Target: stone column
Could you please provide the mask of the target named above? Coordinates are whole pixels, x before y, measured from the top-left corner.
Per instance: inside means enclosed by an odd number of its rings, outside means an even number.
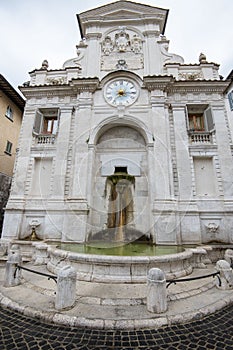
[[[6,287],[10,287],[19,285],[21,282],[21,270],[17,269],[16,271],[17,266],[21,264],[22,260],[20,250],[18,245],[12,245],[12,246],[9,253],[8,258],[6,265],[4,280],[4,286]]]
[[[66,266],[65,266],[59,271],[58,275],[57,288],[55,304],[55,308],[59,310],[70,308],[74,305],[75,301],[76,289],[76,272],[75,270],[72,266],[68,265]]]
[[[147,309],[149,312],[156,313],[162,313],[166,311],[167,309],[167,300],[166,281],[164,272],[158,268],[153,268],[149,270],[147,278]]]

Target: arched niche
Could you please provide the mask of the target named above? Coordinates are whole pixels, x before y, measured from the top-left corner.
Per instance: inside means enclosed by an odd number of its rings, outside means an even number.
[[[119,179],[125,182],[133,178],[127,189],[122,197],[122,203],[129,201],[124,198],[131,198],[127,206],[127,210],[121,212],[128,217],[123,219],[123,225],[127,226],[126,230],[134,233],[139,231],[139,235],[147,233],[148,219],[145,214],[149,215],[148,204],[149,206],[149,190],[148,161],[147,146],[150,139],[144,129],[140,129],[138,125],[130,125],[124,121],[121,124],[118,119],[117,122],[107,124],[97,128],[90,139],[94,143],[94,147],[91,148],[94,153],[92,157],[93,162],[92,167],[91,182],[89,189],[91,192],[90,218],[88,235],[95,236],[95,233],[106,232],[110,225],[110,219],[109,211],[113,210],[115,204],[118,209],[116,209],[116,216],[119,209],[119,201],[116,197],[116,185]],[[113,201],[117,200],[114,205]]]

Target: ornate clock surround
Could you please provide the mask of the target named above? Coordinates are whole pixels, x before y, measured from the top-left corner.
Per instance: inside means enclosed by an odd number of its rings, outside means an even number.
[[[120,105],[129,106],[133,104],[137,99],[139,94],[139,90],[137,84],[131,79],[124,77],[119,77],[121,78],[116,78],[110,81],[105,85],[104,92],[104,96],[107,103],[111,105],[116,107]]]

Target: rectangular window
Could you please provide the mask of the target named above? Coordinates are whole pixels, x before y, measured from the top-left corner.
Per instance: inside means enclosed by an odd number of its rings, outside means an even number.
[[[54,135],[57,133],[58,129],[58,110],[57,108],[55,109],[41,109],[37,110],[34,123],[34,127],[33,130],[35,134],[40,135],[46,135],[50,134]]]
[[[58,123],[57,116],[55,117],[44,117],[43,124],[43,134],[56,134],[57,130],[57,125]]]
[[[228,93],[228,97],[230,108],[232,111],[233,109],[233,91],[232,91]]]
[[[13,111],[11,107],[9,106],[8,106],[6,111],[5,116],[12,121],[13,121]]]
[[[188,123],[188,127],[189,131],[194,132],[210,132],[214,130],[214,126],[211,108],[207,105],[187,105]]]
[[[204,131],[204,118],[203,114],[195,113],[196,114],[190,113],[188,114],[189,122],[189,129],[195,131]]]
[[[6,154],[11,155],[12,147],[13,144],[9,141],[7,141],[5,152]]]

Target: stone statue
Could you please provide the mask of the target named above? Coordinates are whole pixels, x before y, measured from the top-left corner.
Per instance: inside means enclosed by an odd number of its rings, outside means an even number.
[[[128,48],[130,45],[129,34],[126,33],[124,28],[122,28],[119,33],[117,33],[115,34],[115,38],[116,46],[119,52],[126,52]]]
[[[113,50],[114,46],[110,36],[106,36],[103,42],[102,43],[102,51],[103,51],[105,55],[109,55]]]
[[[142,49],[142,41],[140,37],[135,34],[132,39],[131,42],[131,50],[136,54],[140,53]]]

